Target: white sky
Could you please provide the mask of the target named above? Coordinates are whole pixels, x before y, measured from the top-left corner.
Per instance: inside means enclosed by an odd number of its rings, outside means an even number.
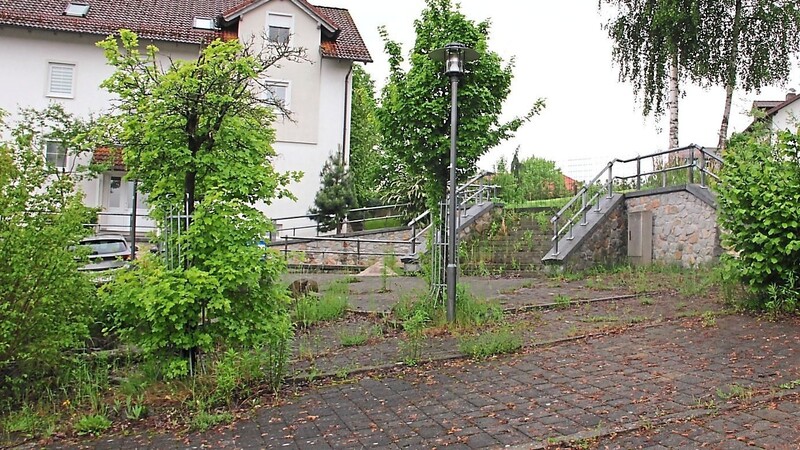
[[[507,60],[515,56],[514,81],[502,113],[507,117],[524,114],[538,97],[546,98],[547,106],[543,113],[524,126],[514,138],[489,151],[478,163],[481,168],[490,169],[502,154],[509,160],[518,144],[521,159],[532,155],[553,160],[567,175],[583,180],[593,177],[608,160],[650,153],[668,148],[667,117],[657,121],[643,117],[630,84],[618,82],[618,68],[612,65],[611,56],[612,44],[601,27],[604,21],[597,9],[597,0],[552,0],[461,0],[462,10],[468,18],[477,21],[490,18],[492,22],[488,47]],[[375,62],[365,66],[380,90],[388,75],[388,65],[377,27],[386,26],[391,38],[401,43],[406,57],[414,42],[413,21],[418,18],[425,4],[423,0],[386,1],[382,0],[318,0],[321,5],[348,8]],[[683,86],[685,94],[680,103],[680,144],[716,145],[724,101],[724,90],[720,88],[706,89],[696,86]],[[792,78],[785,87],[776,86],[757,93],[735,92],[731,120],[731,131],[742,130],[750,123],[747,113],[754,99],[782,99],[790,86],[800,89],[800,70],[794,66]]]

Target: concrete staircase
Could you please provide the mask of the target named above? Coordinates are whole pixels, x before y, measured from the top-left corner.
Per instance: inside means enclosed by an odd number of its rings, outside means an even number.
[[[471,235],[462,245],[461,270],[466,275],[512,275],[523,276],[539,272],[542,267],[542,258],[551,247],[551,233],[547,227],[547,220],[555,211],[550,208],[528,208],[499,211],[490,226],[482,231]]]

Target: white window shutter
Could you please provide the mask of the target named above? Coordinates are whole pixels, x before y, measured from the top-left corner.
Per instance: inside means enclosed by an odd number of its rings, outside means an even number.
[[[73,91],[74,81],[74,72],[75,66],[71,64],[51,63],[49,67],[50,71],[49,81],[48,94],[54,96],[72,97],[74,95]]]

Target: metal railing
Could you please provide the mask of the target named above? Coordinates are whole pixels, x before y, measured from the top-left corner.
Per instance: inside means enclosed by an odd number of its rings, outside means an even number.
[[[351,209],[341,226],[357,224],[365,224],[374,221],[392,219],[399,219],[405,216],[402,209],[409,206],[408,202],[403,204],[384,205],[380,206],[357,208]],[[309,222],[318,222],[319,215],[301,215],[272,218],[278,230],[274,233],[270,233],[268,237],[269,241],[275,241],[286,236],[297,237],[299,231],[312,229],[315,230],[314,236],[320,236],[320,232],[318,224]],[[361,213],[372,213],[371,217],[366,217],[359,219],[354,219],[351,217],[358,217]],[[291,226],[287,226],[287,224],[294,221],[301,221],[302,225]],[[387,211],[387,214],[373,214],[380,211]]]
[[[718,176],[709,169],[710,165],[722,165],[723,160],[709,148],[691,144],[690,145],[626,159],[613,159],[588,183],[583,186],[572,199],[553,216],[550,221],[553,226],[553,250],[551,255],[559,255],[559,241],[564,235],[568,241],[574,239],[574,225],[587,226],[587,213],[593,208],[598,212],[602,211],[602,198],[610,199],[614,196],[615,180],[624,187],[629,179],[635,179],[635,190],[642,190],[642,178],[660,176],[660,187],[667,187],[668,173],[679,173],[686,170],[686,183],[695,184],[695,172],[699,173],[700,187],[707,188],[707,176],[719,181]],[[659,168],[654,161],[653,170],[642,172],[642,161],[649,158],[653,159],[676,154],[675,160],[687,160],[685,164],[670,166],[666,164]],[[636,171],[634,175],[614,176],[615,165],[636,163]]]
[[[458,225],[461,225],[461,219],[465,218],[470,205],[475,204],[482,204],[496,197],[498,186],[493,184],[489,184],[485,183],[487,177],[495,174],[493,172],[481,171],[463,184],[458,187],[457,192],[458,197],[457,202],[457,209],[461,211]],[[412,238],[411,254],[416,254],[416,248],[412,243],[429,230],[432,224],[430,210],[427,210],[410,221],[407,226],[411,228]],[[444,212],[447,204],[439,205]]]
[[[423,237],[430,229],[432,224],[430,210],[428,210],[409,221],[406,226],[410,228],[410,238],[403,240],[379,239],[359,237],[311,236],[297,236],[296,231],[302,227],[295,227],[293,233],[281,235],[284,255],[288,258],[291,251],[289,246],[296,243],[311,242],[322,242],[355,244],[354,249],[342,250],[333,250],[329,248],[306,248],[301,252],[308,254],[335,255],[352,255],[357,263],[364,257],[371,256],[396,256],[400,253],[394,251],[396,246],[403,247],[407,246],[409,255],[416,255],[418,251],[418,246],[424,241]],[[486,182],[486,177],[492,174],[491,172],[481,172],[470,179],[457,189],[458,200],[459,220],[464,219],[470,206],[487,202],[496,196],[497,186]],[[392,246],[392,251],[366,251],[361,247],[365,244],[381,244],[385,247]],[[445,240],[440,236],[435,236],[433,244],[445,245]],[[380,219],[402,217],[400,213],[375,218]],[[388,207],[361,208],[362,211],[384,209]],[[389,205],[394,208],[407,205]],[[294,216],[305,218],[311,218],[311,216]],[[312,225],[307,228],[316,227]]]

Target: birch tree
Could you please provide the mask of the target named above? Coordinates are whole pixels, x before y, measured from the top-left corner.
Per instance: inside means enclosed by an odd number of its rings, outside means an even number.
[[[700,78],[711,83],[724,86],[726,94],[719,134],[719,147],[724,148],[726,143],[733,93],[738,87],[748,92],[773,84],[785,82],[789,77],[793,58],[800,50],[800,4],[795,0],[718,0],[705,2],[701,11],[706,23],[715,25],[704,30],[703,41],[711,52],[711,64],[698,68],[706,70],[695,74]]]
[[[706,70],[698,66],[705,64],[704,52],[708,52],[708,48],[701,45],[700,36],[703,25],[698,0],[600,0],[600,6],[607,4],[615,14],[604,26],[613,42],[612,59],[619,67],[620,80],[632,83],[635,92],[642,102],[643,115],[662,116],[666,105],[669,113],[669,148],[679,147],[679,110],[680,82],[686,78],[685,68],[692,70]]]

